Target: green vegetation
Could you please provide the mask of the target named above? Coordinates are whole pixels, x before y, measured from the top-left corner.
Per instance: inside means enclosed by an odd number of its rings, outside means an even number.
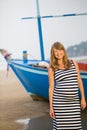
[[[79,56],[77,57],[82,56],[87,56],[87,41],[83,42],[82,42],[79,44],[74,45],[67,48],[67,52],[69,57],[75,57]]]

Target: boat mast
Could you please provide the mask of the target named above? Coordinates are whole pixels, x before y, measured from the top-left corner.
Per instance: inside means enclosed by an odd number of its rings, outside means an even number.
[[[55,15],[51,16],[53,15],[44,16],[40,16],[39,2],[39,0],[36,0],[36,5],[37,13],[37,17],[25,17],[20,19],[37,19],[38,27],[39,38],[40,46],[41,60],[44,61],[45,59],[44,52],[43,41],[42,28],[41,22],[41,18],[51,18],[64,17],[78,16],[80,16],[87,15],[87,11],[86,13],[79,13],[75,14],[77,13],[69,14],[57,15]]]
[[[44,51],[43,42],[42,31],[41,20],[40,15],[39,4],[38,0],[36,0],[37,10],[37,16],[38,28],[39,38],[40,46],[41,56],[41,60],[45,61],[43,60],[45,60],[44,55]]]
[[[38,0],[36,0],[36,5],[37,13],[37,17],[25,17],[20,19],[37,19],[38,27],[39,38],[40,46],[41,60],[44,61],[45,59],[44,53],[43,40],[42,32],[41,19],[39,7],[39,3]]]

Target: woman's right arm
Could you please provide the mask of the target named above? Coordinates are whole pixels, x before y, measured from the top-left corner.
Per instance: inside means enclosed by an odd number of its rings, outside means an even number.
[[[50,113],[49,113],[52,119],[54,116],[53,105],[52,104],[53,100],[53,96],[54,86],[54,73],[51,67],[49,67],[48,71],[49,85],[49,101],[50,109]]]

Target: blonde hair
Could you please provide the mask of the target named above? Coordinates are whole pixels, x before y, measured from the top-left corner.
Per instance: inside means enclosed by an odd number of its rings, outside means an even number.
[[[55,42],[52,46],[51,48],[50,61],[50,66],[51,66],[53,70],[58,69],[59,69],[58,60],[55,56],[54,53],[54,49],[61,50],[65,51],[64,52],[63,62],[64,66],[65,69],[69,69],[70,67],[70,62],[67,55],[66,51],[63,45],[59,42]]]

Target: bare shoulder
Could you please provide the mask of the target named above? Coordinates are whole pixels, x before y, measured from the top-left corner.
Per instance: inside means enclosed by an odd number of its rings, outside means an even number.
[[[73,60],[73,62],[77,67],[78,65],[78,64],[76,60]]]
[[[78,64],[76,60],[73,60],[74,65],[76,66],[76,70],[79,72],[80,72],[79,69],[79,68]]]
[[[54,73],[53,69],[51,68],[53,67],[49,67],[48,71],[48,75],[53,75]]]

